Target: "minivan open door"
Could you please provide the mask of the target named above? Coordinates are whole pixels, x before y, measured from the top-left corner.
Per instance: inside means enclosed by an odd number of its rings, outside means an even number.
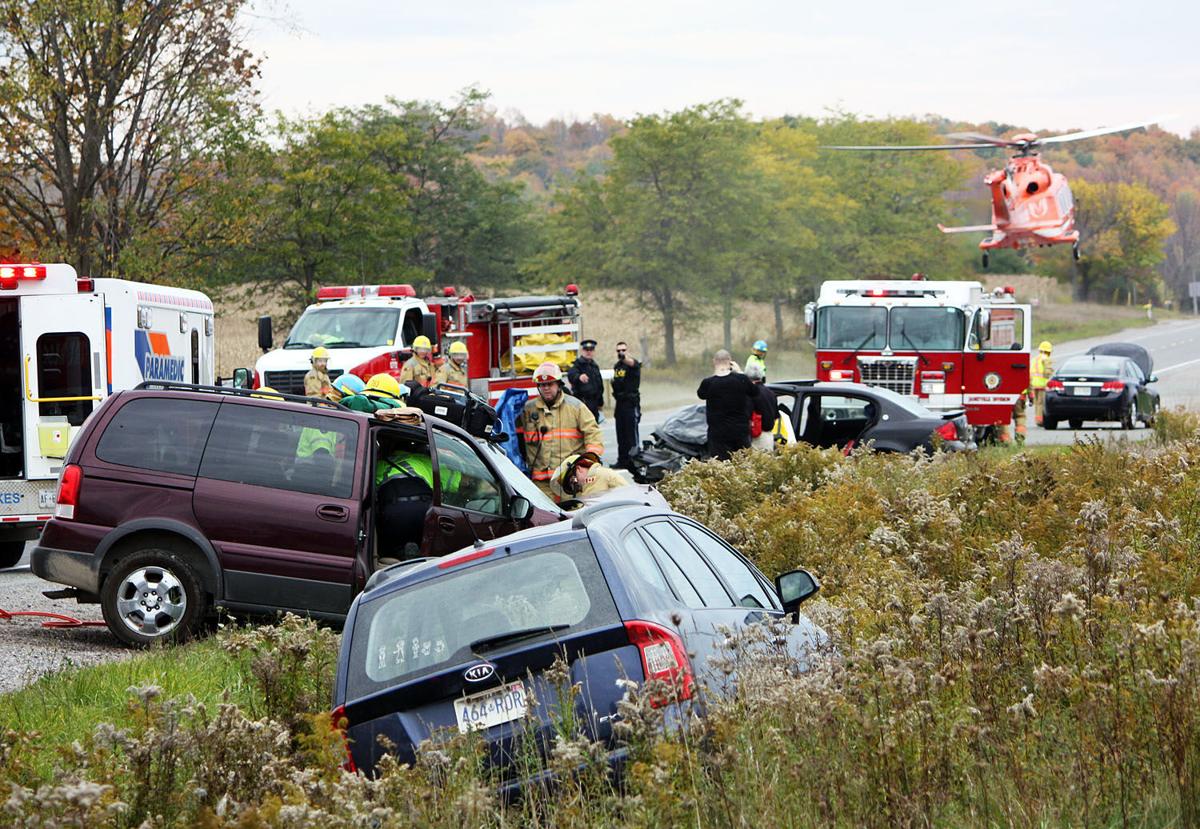
[[[73,295],[24,296],[20,300],[21,334],[21,388],[24,412],[25,477],[29,479],[57,477],[70,443],[87,417],[105,395],[108,379],[105,315],[102,296],[91,293]]]

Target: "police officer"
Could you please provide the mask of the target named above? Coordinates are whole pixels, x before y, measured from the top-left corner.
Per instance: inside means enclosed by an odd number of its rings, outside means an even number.
[[[630,454],[639,447],[640,440],[638,426],[641,417],[640,406],[640,377],[641,363],[628,353],[628,344],[622,340],[616,344],[616,359],[612,383],[612,391],[615,402],[614,413],[615,427],[618,446],[618,457],[615,468],[632,469],[632,464]]]
[[[600,421],[600,412],[604,403],[604,395],[603,378],[599,367],[594,358],[597,342],[593,339],[585,339],[580,344],[580,353],[576,360],[568,371],[567,376],[573,394],[586,406],[596,420]]]

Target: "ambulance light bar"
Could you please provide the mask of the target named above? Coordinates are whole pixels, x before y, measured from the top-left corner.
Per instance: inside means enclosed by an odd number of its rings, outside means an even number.
[[[410,284],[395,284],[393,285],[336,286],[319,288],[317,294],[317,301],[323,301],[341,299],[377,297],[416,297],[416,292]]]
[[[13,290],[17,288],[19,280],[32,280],[37,281],[44,280],[46,276],[46,269],[45,265],[23,264],[6,264],[0,266],[0,289]]]

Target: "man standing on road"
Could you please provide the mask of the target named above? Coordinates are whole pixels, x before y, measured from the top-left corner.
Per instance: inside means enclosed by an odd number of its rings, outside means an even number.
[[[310,357],[311,369],[304,375],[304,390],[305,396],[326,398],[334,389],[328,372],[329,350],[322,346],[314,349]]]
[[[751,355],[747,358],[745,368],[748,374],[752,366],[758,366],[761,370],[764,383],[767,375],[765,359],[768,348],[768,345],[765,340],[759,339],[753,343]]]
[[[439,385],[444,383],[464,387],[468,387],[467,364],[469,355],[466,343],[460,340],[455,340],[449,347],[447,360],[442,366],[438,368],[434,380],[434,384]]]
[[[1030,369],[1030,380],[1029,385],[1033,398],[1035,421],[1038,426],[1043,425],[1046,386],[1053,373],[1053,368],[1051,360],[1052,344],[1048,341],[1043,341],[1039,346],[1039,354],[1033,358]]]
[[[706,401],[706,417],[708,432],[708,448],[711,455],[719,460],[728,460],[732,452],[751,447],[750,418],[757,389],[751,380],[737,370],[728,351],[723,349],[716,352],[713,358],[714,374],[701,382],[697,393],[699,398]]]
[[[630,455],[638,446],[640,441],[638,427],[641,418],[640,405],[640,377],[641,363],[628,353],[628,345],[623,341],[616,344],[616,359],[612,383],[615,427],[618,446],[618,458],[615,468],[631,469],[631,460]]]
[[[588,409],[597,423],[601,418],[600,412],[604,403],[604,395],[603,378],[599,367],[594,358],[595,349],[597,344],[594,339],[585,339],[580,344],[580,353],[566,375],[573,393]]]
[[[552,495],[549,486],[554,472],[565,459],[572,455],[593,452],[598,458],[604,450],[601,432],[590,410],[579,400],[564,393],[561,368],[554,363],[546,362],[539,366],[534,373],[538,394],[529,399],[517,421],[516,430],[531,477],[543,490]]]
[[[404,364],[399,379],[400,383],[415,381],[424,387],[429,387],[436,371],[431,359],[432,346],[428,337],[421,335],[413,340],[412,347],[413,355]]]

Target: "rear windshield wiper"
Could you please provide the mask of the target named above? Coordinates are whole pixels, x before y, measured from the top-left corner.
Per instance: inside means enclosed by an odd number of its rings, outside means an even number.
[[[930,364],[928,358],[924,356],[911,338],[906,334],[905,327],[901,324],[900,331],[901,337],[910,344],[917,355],[923,362],[926,366]]]
[[[482,649],[489,649],[546,633],[552,633],[569,628],[570,624],[553,624],[553,625],[534,627],[517,630],[482,638],[474,641],[469,646],[470,650],[476,652]]]

